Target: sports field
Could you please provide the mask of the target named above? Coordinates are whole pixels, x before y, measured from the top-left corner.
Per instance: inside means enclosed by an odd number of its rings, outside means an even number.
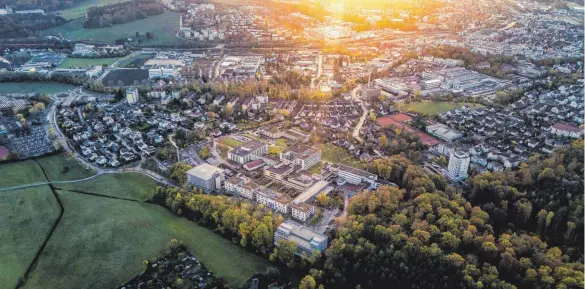
[[[33,260],[41,245],[46,238],[59,214],[59,207],[48,186],[43,186],[0,193],[0,287],[5,288],[15,288],[17,283],[21,277],[23,277],[29,265]]]
[[[2,82],[0,85],[0,93],[11,94],[24,94],[45,93],[49,94],[63,92],[73,89],[75,86],[68,84],[59,83],[55,82]]]
[[[68,20],[73,19],[84,17],[88,9],[92,7],[97,7],[126,1],[128,0],[86,0],[72,7],[71,8],[58,11],[56,13],[60,16]]]
[[[135,37],[136,32],[143,34],[150,32],[154,34],[154,39],[150,41],[141,43],[145,45],[170,44],[178,44],[183,42],[181,39],[176,37],[179,21],[180,13],[165,11],[164,13],[127,23],[101,28],[89,29],[83,28],[84,19],[79,19],[72,21],[60,26],[44,30],[40,33],[44,35],[56,34],[61,35],[65,38],[73,41],[88,40],[109,43],[114,43],[116,39],[125,38],[131,38]]]
[[[96,66],[110,65],[115,62],[122,58],[66,58],[59,66],[59,68],[86,68]]]
[[[436,102],[424,100],[420,102],[412,102],[407,104],[402,102],[396,104],[399,109],[406,112],[412,112],[423,113],[432,116],[437,115],[441,113],[456,109],[466,105],[470,107],[475,108],[484,107],[480,104],[460,102]]]

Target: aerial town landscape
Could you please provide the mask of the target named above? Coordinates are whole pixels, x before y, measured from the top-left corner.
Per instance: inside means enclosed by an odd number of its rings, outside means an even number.
[[[394,288],[584,289],[584,109],[584,4],[582,0],[459,0],[241,0],[6,0],[0,3],[0,289],[136,288],[343,289]]]

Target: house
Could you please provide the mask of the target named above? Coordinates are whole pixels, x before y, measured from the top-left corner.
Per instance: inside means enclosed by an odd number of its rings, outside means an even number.
[[[559,136],[575,138],[579,138],[579,137],[583,136],[583,130],[584,129],[573,126],[567,124],[559,123],[554,123],[550,128],[550,133]]]

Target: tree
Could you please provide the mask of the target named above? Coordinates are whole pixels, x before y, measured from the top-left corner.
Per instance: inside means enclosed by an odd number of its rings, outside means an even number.
[[[316,287],[316,282],[314,278],[310,275],[306,275],[301,281],[298,288],[301,289],[315,289]]]
[[[186,172],[193,167],[185,163],[181,162],[176,162],[178,163],[173,164],[170,169],[170,177],[174,180],[178,182],[180,184],[185,184],[187,180]]]
[[[374,112],[370,112],[369,117],[370,121],[374,122],[376,119],[376,114]]]
[[[206,146],[203,146],[199,152],[200,157],[205,160],[209,158],[211,155],[210,151],[209,150]]]
[[[384,148],[388,147],[388,140],[386,136],[384,135],[383,135],[379,137],[379,143],[380,147]]]

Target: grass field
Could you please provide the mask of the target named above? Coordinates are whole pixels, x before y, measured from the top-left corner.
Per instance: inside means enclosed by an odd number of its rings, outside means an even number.
[[[32,183],[45,182],[46,180],[45,176],[44,176],[40,166],[38,166],[33,160],[28,160],[24,161],[0,165],[0,188],[2,188],[20,185]]]
[[[347,150],[341,147],[335,145],[329,144],[324,144],[322,148],[322,160],[329,162],[342,164],[353,167],[362,169],[366,166],[354,156],[350,154]]]
[[[83,28],[84,19],[78,19],[56,27],[41,31],[43,35],[56,34],[61,35],[65,38],[73,41],[88,40],[110,43],[114,43],[116,39],[125,38],[130,38],[135,37],[136,32],[143,34],[150,32],[154,34],[155,39],[147,42],[143,42],[144,45],[169,44],[176,44],[184,42],[175,36],[179,23],[179,13],[166,11],[162,14],[153,16],[127,23],[102,28],[90,29]]]
[[[89,67],[106,65],[110,65],[121,58],[67,58],[58,66],[61,68],[85,68]]]
[[[4,82],[0,84],[0,93],[11,94],[24,94],[41,93],[45,93],[49,94],[63,92],[73,89],[75,86],[67,84],[52,82]]]
[[[148,177],[138,173],[121,173],[117,174],[105,174],[89,180],[81,182],[60,184],[56,184],[55,187],[68,190],[77,190],[115,197],[132,199],[140,201],[144,201],[151,198],[157,185],[156,181]]]
[[[223,137],[221,140],[222,145],[225,145],[232,148],[235,148],[241,145],[243,143],[239,141],[229,137]]]
[[[183,218],[176,217],[167,210],[157,205],[118,200],[58,191],[65,210],[62,220],[44,250],[34,271],[32,271],[24,287],[28,289],[45,288],[115,288],[130,279],[143,270],[143,260],[160,257],[164,253],[171,238],[182,240],[192,253],[206,265],[214,274],[224,277],[235,288],[240,287],[253,273],[266,270],[268,262],[257,256],[245,251],[222,237]]]
[[[142,53],[132,57],[128,57],[121,61],[118,65],[118,67],[125,68],[139,68],[143,66],[146,61],[154,57],[156,55],[149,53]]]
[[[69,158],[64,155],[60,154],[41,158],[37,160],[38,162],[44,170],[48,178],[52,181],[61,181],[82,179],[96,174],[94,170],[89,170],[82,166],[78,161],[73,158]]]
[[[455,109],[459,108],[465,105],[469,106],[473,108],[478,108],[483,106],[480,104],[469,103],[459,102],[435,102],[424,100],[420,102],[412,102],[408,104],[402,103],[397,103],[398,108],[403,111],[410,111],[420,113],[424,113],[432,116]]]
[[[70,8],[58,11],[57,12],[58,15],[68,20],[73,19],[84,17],[88,9],[92,7],[95,7],[127,1],[128,0],[86,0]]]
[[[5,288],[14,288],[26,271],[28,266],[33,259],[57,218],[59,214],[59,207],[48,186],[37,187],[0,193],[0,287]]]

